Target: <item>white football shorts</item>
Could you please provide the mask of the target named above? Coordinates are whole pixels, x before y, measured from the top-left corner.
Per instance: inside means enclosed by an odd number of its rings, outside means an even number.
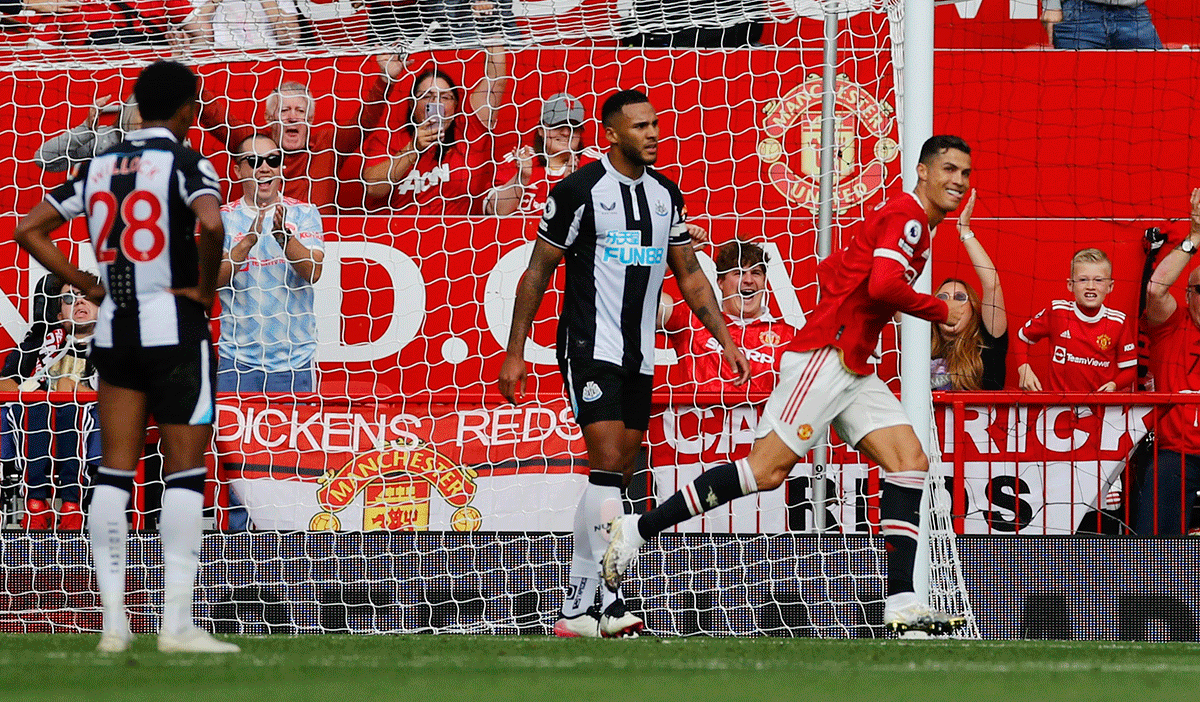
[[[862,376],[851,372],[843,366],[837,348],[829,346],[805,352],[785,352],[781,358],[780,379],[769,398],[756,432],[760,439],[773,430],[791,450],[801,457],[805,456],[817,442],[823,439],[829,426],[833,426],[839,437],[853,447],[870,432],[884,428],[911,424],[899,401],[891,391],[876,375]]]

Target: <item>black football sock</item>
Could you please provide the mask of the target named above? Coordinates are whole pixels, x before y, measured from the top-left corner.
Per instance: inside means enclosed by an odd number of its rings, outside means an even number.
[[[691,483],[673,495],[656,508],[645,514],[638,521],[638,531],[643,538],[648,540],[665,530],[694,516],[757,490],[757,484],[746,458],[732,463],[724,463],[704,472]]]
[[[920,508],[925,482],[925,473],[920,471],[885,473],[881,499],[881,530],[884,537],[888,568],[887,595],[914,591],[913,577],[920,517]]]

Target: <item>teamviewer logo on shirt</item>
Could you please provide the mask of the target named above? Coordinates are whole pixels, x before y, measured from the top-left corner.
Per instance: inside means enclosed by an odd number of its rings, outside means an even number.
[[[1060,346],[1056,346],[1053,351],[1052,360],[1054,363],[1065,364],[1067,359],[1066,349]]]
[[[606,262],[613,262],[628,266],[644,266],[660,264],[664,261],[664,249],[660,247],[642,246],[641,241],[642,233],[638,231],[618,230],[610,230],[605,233],[605,237],[602,258]]]

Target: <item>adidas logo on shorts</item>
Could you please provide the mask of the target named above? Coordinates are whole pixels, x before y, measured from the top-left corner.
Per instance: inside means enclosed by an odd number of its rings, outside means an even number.
[[[588,381],[585,385],[582,391],[582,399],[586,402],[591,402],[597,400],[602,396],[602,392],[598,385],[593,381]]]

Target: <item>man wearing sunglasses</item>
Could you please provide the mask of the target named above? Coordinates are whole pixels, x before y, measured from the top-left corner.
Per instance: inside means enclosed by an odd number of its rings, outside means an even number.
[[[1191,192],[1189,233],[1182,242],[1165,256],[1154,272],[1146,288],[1146,306],[1141,320],[1149,342],[1149,363],[1158,391],[1174,393],[1200,393],[1200,269],[1191,265],[1200,242],[1200,187]],[[1135,530],[1140,535],[1175,535],[1188,533],[1195,498],[1200,484],[1200,404],[1177,404],[1158,407],[1155,460],[1150,474],[1143,477],[1138,497]],[[1190,266],[1182,308],[1170,289]]]
[[[315,122],[313,96],[306,85],[293,81],[282,82],[265,100],[265,115],[270,127],[270,134],[282,151],[287,179],[283,186],[284,195],[314,204],[327,214],[333,213],[339,186],[338,173],[350,155],[358,153],[366,134],[378,126],[384,114],[391,85],[400,77],[405,65],[404,58],[389,54],[375,57],[379,72],[361,94],[361,106],[353,122],[334,121],[333,117]],[[213,137],[234,151],[257,130],[248,114],[231,114],[226,103],[207,90],[201,90],[203,108],[198,121]]]
[[[4,407],[6,427],[25,463],[26,499],[22,528],[32,530],[54,529],[55,518],[51,493],[60,500],[58,530],[80,531],[83,527],[83,513],[81,509],[83,462],[94,463],[100,458],[100,439],[97,424],[95,403],[82,404],[41,402],[22,405],[15,403]],[[73,285],[60,283],[52,274],[46,284],[59,294],[45,303],[47,317],[41,324],[35,322],[25,340],[7,356],[0,374],[0,391],[37,390],[90,392],[96,387],[95,370],[88,358],[88,347],[96,322],[98,306]],[[84,456],[80,452],[80,431],[83,427]],[[48,325],[53,314],[58,324]]]
[[[234,158],[243,196],[220,209],[226,232],[223,258],[218,277],[219,293],[222,307],[217,389],[221,392],[312,392],[314,384],[313,362],[317,343],[312,288],[321,275],[324,254],[322,221],[316,206],[282,196],[283,155],[273,138],[257,134],[242,141]]]

